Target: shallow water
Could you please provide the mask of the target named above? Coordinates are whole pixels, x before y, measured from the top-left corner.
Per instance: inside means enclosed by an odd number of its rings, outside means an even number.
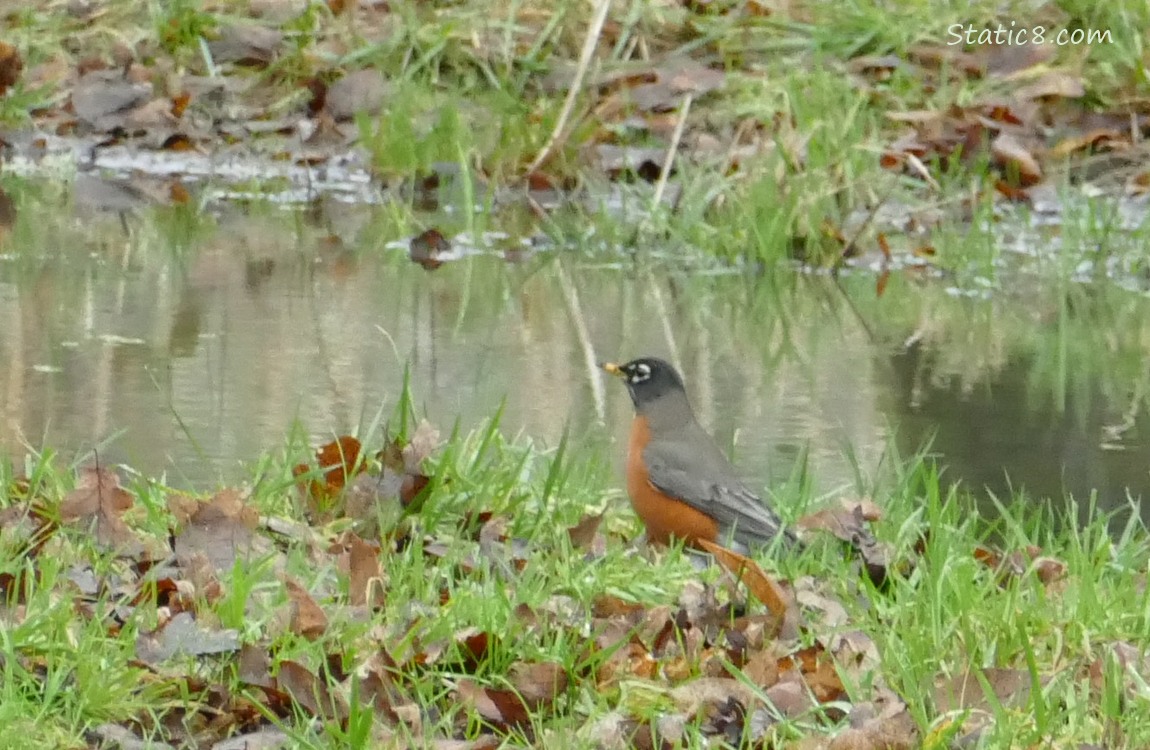
[[[819,491],[856,493],[888,468],[892,445],[905,457],[929,442],[952,480],[1005,497],[1013,486],[1036,498],[1097,495],[1102,509],[1121,509],[1150,490],[1150,423],[1145,416],[1150,299],[1112,284],[1025,282],[994,294],[967,294],[950,280],[912,270],[893,275],[880,298],[871,273],[746,275],[689,271],[674,260],[586,247],[552,248],[492,230],[456,238],[454,258],[432,272],[408,260],[406,241],[425,226],[408,226],[387,207],[324,201],[303,208],[218,206],[201,215],[188,208],[157,207],[131,191],[124,197],[102,184],[74,194],[54,183],[7,184],[14,218],[0,236],[0,451],[20,462],[28,448],[52,447],[70,459],[99,447],[102,459],[199,489],[246,478],[243,463],[281,445],[297,421],[316,442],[390,416],[408,368],[416,407],[443,429],[475,427],[503,406],[502,429],[554,446],[567,426],[588,456],[603,456],[619,468],[631,408],[623,387],[594,369],[594,361],[654,353],[681,367],[699,414],[755,486],[778,485],[803,461]]]

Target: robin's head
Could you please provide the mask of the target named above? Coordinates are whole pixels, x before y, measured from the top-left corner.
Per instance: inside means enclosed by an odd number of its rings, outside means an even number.
[[[621,365],[608,362],[600,365],[605,371],[623,379],[637,411],[643,413],[647,407],[659,402],[686,402],[686,394],[682,378],[672,365],[663,360],[656,358],[645,357],[636,359]]]

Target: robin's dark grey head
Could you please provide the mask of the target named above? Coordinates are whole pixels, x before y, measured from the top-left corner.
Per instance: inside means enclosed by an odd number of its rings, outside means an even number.
[[[665,361],[657,358],[644,357],[636,359],[620,365],[608,362],[600,365],[604,370],[623,379],[637,411],[643,414],[647,407],[663,401],[686,402],[686,394],[682,378],[672,365]],[[671,395],[671,399],[664,398]]]

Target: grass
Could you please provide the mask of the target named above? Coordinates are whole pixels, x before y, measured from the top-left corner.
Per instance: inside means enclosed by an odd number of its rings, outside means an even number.
[[[676,5],[618,5],[597,66],[606,71],[681,52],[720,63],[730,74],[724,91],[694,102],[691,127],[728,136],[749,121],[774,144],[737,170],[701,150],[679,161],[677,206],[651,209],[651,186],[609,180],[586,165],[584,148],[605,134],[593,119],[580,120],[547,168],[599,197],[600,205],[572,204],[545,217],[495,206],[495,195],[539,151],[554,126],[563,93],[543,88],[542,76],[576,59],[590,5],[473,0],[454,4],[393,3],[386,34],[368,33],[316,3],[288,25],[288,52],[256,77],[279,113],[299,102],[301,82],[373,65],[388,71],[394,88],[386,111],[355,123],[378,176],[394,185],[446,161],[458,167],[448,207],[430,214],[401,199],[373,212],[338,254],[318,250],[331,228],[298,218],[275,257],[299,281],[329,283],[315,265],[368,257],[432,224],[451,236],[513,226],[518,237],[540,233],[581,260],[606,261],[627,272],[571,271],[585,303],[616,300],[621,322],[609,339],[620,351],[651,341],[633,322],[637,310],[658,291],[666,331],[713,346],[713,376],[733,361],[761,375],[796,362],[813,381],[837,375],[820,371],[817,353],[865,331],[879,349],[920,335],[934,380],[977,391],[1013,362],[1023,362],[1023,396],[1085,422],[1098,403],[1129,402],[1132,420],[1147,406],[1145,299],[1104,282],[1111,275],[1134,288],[1145,275],[1144,228],[1122,227],[1106,201],[1069,198],[1055,252],[1015,261],[1003,248],[994,204],[984,198],[970,206],[970,220],[947,218],[931,235],[939,284],[899,274],[880,298],[870,276],[756,275],[797,256],[816,266],[837,266],[842,244],[828,232],[887,199],[916,208],[954,205],[988,175],[985,162],[942,173],[938,195],[879,168],[878,157],[893,130],[884,113],[970,103],[1001,84],[969,78],[933,87],[902,71],[868,94],[849,84],[843,66],[856,54],[907,56],[917,43],[941,41],[951,23],[991,24],[1030,13],[1029,3],[813,3],[807,19],[751,18],[736,8],[696,14]],[[320,673],[332,652],[359,666],[383,643],[400,660],[442,645],[446,655],[406,675],[408,697],[425,707],[421,737],[481,733],[483,721],[449,696],[463,679],[506,688],[514,663],[555,661],[573,675],[585,666],[586,624],[597,597],[612,596],[654,607],[675,605],[686,586],[721,579],[714,566],[700,573],[678,552],[650,556],[628,546],[639,530],[606,463],[574,437],[553,448],[504,436],[495,421],[454,435],[433,459],[436,487],[415,520],[409,545],[386,554],[386,604],[368,621],[345,605],[348,578],[328,551],[283,541],[282,569],[311,592],[331,619],[327,632],[313,643],[284,627],[288,599],[278,570],[266,560],[239,565],[222,575],[223,597],[196,605],[197,617]],[[935,682],[979,667],[1019,671],[1033,689],[1024,700],[1015,689],[984,702],[992,721],[979,739],[981,747],[1102,745],[1135,749],[1150,744],[1150,696],[1141,646],[1150,638],[1146,529],[1093,515],[1086,525],[1038,510],[1020,489],[989,510],[921,454],[902,459],[891,450],[876,469],[853,457],[855,491],[877,499],[886,513],[875,534],[916,565],[881,592],[862,579],[838,543],[818,539],[800,559],[764,563],[788,579],[811,576],[878,648],[878,676],[905,699],[928,748],[971,731],[962,710],[941,714],[932,694]],[[122,584],[137,575],[74,529],[59,531],[33,560],[11,525],[0,529],[0,575],[26,580],[21,597],[0,608],[0,747],[88,745],[86,733],[104,722],[127,724],[144,736],[214,700],[208,687],[255,700],[227,657],[194,657],[153,672],[135,662],[136,640],[165,615],[154,596],[124,607]],[[166,208],[131,227],[119,217],[76,225],[42,220],[69,197],[57,186],[4,177],[18,208],[2,272],[18,286],[59,273],[65,296],[131,300],[163,317],[170,279],[193,271],[207,251],[225,248],[262,259],[267,240],[237,237],[209,205]],[[137,61],[205,73],[204,37],[240,18],[230,4],[106,2],[94,24],[69,17],[63,3],[7,15],[4,28],[30,68],[65,50],[70,62],[128,47]],[[398,255],[378,266],[387,320],[436,295],[452,344],[486,329],[515,300],[560,299],[554,257],[537,258],[523,271],[474,262],[440,271],[433,285],[404,275]],[[1144,2],[1060,2],[1062,26],[1113,29],[1115,43],[1059,50],[1053,65],[1082,66],[1090,106],[1104,109],[1147,89],[1145,39],[1123,30],[1150,26]],[[538,737],[557,747],[592,747],[592,726],[617,710],[641,720],[676,711],[672,680],[580,680],[508,742]],[[403,722],[383,728],[377,714],[353,700],[347,725],[316,721],[300,708],[277,720],[298,747],[411,745]],[[249,503],[263,513],[303,521],[288,471],[310,453],[299,435],[289,445],[256,458]],[[74,483],[72,468],[47,453],[0,472],[2,507],[19,506],[14,476],[28,474],[33,495],[53,509]],[[973,555],[990,538],[1014,552],[1033,544],[1066,565],[1066,577],[1051,585],[1031,571],[1002,580]],[[165,479],[134,477],[130,525],[156,540],[168,537]],[[522,572],[483,549],[464,520],[478,510],[494,513],[529,554]],[[819,505],[816,461],[804,459],[772,495],[791,519]],[[0,100],[0,123],[20,123],[63,92],[21,84]],[[596,558],[573,548],[564,528],[605,508],[607,550]],[[786,738],[843,728],[814,711],[774,725],[771,736]],[[469,627],[500,636],[471,669],[455,637]],[[145,278],[158,294],[124,296],[110,263]],[[566,613],[577,627],[534,627],[523,611]],[[328,334],[333,340],[366,325],[349,311]],[[58,304],[53,340],[77,338]],[[658,141],[621,128],[610,136],[627,146]],[[939,294],[940,282],[962,293],[987,290],[989,300]],[[693,273],[733,265],[747,274],[717,278]],[[103,584],[94,594],[77,597],[77,580],[90,577]],[[337,521],[316,529],[327,542],[346,526]],[[142,251],[153,244],[171,248],[170,257]],[[168,399],[155,410],[179,412]],[[863,684],[849,698],[869,697]]]
[[[286,595],[274,566],[265,561],[239,565],[220,579],[227,594],[213,605],[197,603],[198,620],[237,629],[245,643],[270,643],[277,660],[292,660],[316,669],[334,652],[350,665],[366,660],[380,641],[400,661],[436,642],[450,644],[439,664],[407,674],[406,692],[419,705],[444,709],[424,716],[424,736],[452,736],[467,708],[445,698],[464,677],[492,686],[504,685],[514,662],[555,661],[573,675],[581,669],[587,640],[581,628],[538,628],[521,613],[564,609],[575,623],[588,619],[593,601],[605,594],[653,607],[675,603],[689,581],[718,581],[715,566],[698,573],[682,553],[641,554],[627,543],[638,529],[605,467],[578,454],[505,441],[495,424],[450,440],[433,461],[441,481],[413,523],[420,530],[402,550],[385,554],[386,604],[368,621],[340,603],[346,586],[333,557],[290,542],[284,549],[284,573],[301,582],[328,613],[330,627],[314,642],[284,629]],[[979,747],[1089,743],[1134,748],[1150,743],[1150,719],[1141,662],[1126,673],[1115,664],[1105,665],[1096,690],[1082,681],[1089,667],[1121,642],[1135,645],[1150,639],[1150,608],[1145,579],[1149,557],[1145,529],[1135,523],[1113,538],[1100,518],[1086,527],[1056,526],[1017,498],[1005,498],[1001,515],[993,524],[969,512],[970,499],[950,486],[932,462],[920,456],[893,460],[896,476],[869,488],[886,513],[874,530],[903,557],[917,559],[913,571],[879,592],[860,576],[837,542],[817,538],[800,559],[766,561],[788,579],[813,575],[820,591],[842,603],[850,617],[845,629],[859,629],[873,639],[881,658],[877,675],[905,699],[930,748],[959,730],[960,714],[938,715],[931,696],[934,682],[976,668],[1021,669],[1043,686],[1020,704],[1007,692]],[[114,609],[116,580],[128,580],[124,562],[108,558],[79,531],[61,530],[34,560],[17,554],[8,534],[0,574],[35,569],[20,604],[9,601],[0,649],[4,673],[0,719],[9,728],[2,745],[21,748],[21,735],[62,747],[80,746],[87,730],[106,721],[148,727],[210,699],[194,685],[215,685],[231,695],[251,695],[236,679],[228,657],[178,658],[156,674],[133,662],[137,635],[154,627],[158,613],[154,599]],[[555,707],[531,718],[533,736],[563,739],[565,747],[592,747],[588,729],[616,709],[641,717],[653,705],[673,712],[672,680],[632,678],[616,683],[578,680]],[[278,722],[297,747],[373,747],[384,736],[374,712],[358,706],[344,729],[297,714]],[[1067,576],[1056,584],[1044,584],[1033,571],[1001,580],[972,554],[993,531],[1010,551],[1032,545],[1066,564]],[[482,509],[507,520],[509,537],[520,539],[529,560],[521,572],[510,574],[463,532],[466,515]],[[303,521],[291,497],[285,467],[303,457],[292,447],[280,458],[268,457],[248,502],[263,512]],[[133,485],[138,497],[131,524],[151,534],[166,535],[165,487],[142,478]],[[604,555],[590,558],[572,547],[564,528],[602,507],[610,534]],[[450,654],[452,639],[468,628],[499,635],[473,672],[461,670]],[[47,457],[34,465],[34,493],[51,506],[72,484],[71,471]],[[836,730],[815,713],[783,722],[771,731],[782,737]],[[774,494],[791,519],[818,502],[800,482]],[[102,594],[78,599],[70,580],[86,574],[103,583]],[[449,542],[442,558],[425,555],[424,538]],[[863,700],[868,690],[861,684],[852,698]],[[330,538],[339,525],[315,530]],[[473,715],[466,725],[479,732],[481,724]],[[921,556],[910,552],[926,537]],[[9,491],[6,507],[21,502]],[[832,633],[814,624],[814,636]],[[13,487],[10,467],[2,484]]]

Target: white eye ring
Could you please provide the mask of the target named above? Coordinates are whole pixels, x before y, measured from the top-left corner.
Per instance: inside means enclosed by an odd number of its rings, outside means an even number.
[[[641,363],[636,365],[635,370],[629,379],[631,383],[638,383],[649,379],[651,372],[650,366]]]

